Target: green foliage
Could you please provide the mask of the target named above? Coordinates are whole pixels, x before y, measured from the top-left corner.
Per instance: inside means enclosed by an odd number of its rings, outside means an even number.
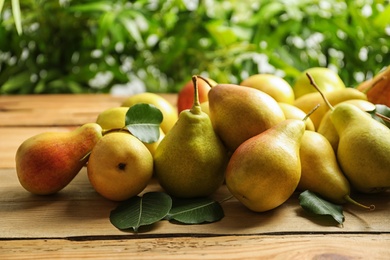
[[[257,73],[273,73],[284,77],[291,84],[299,72],[310,67],[319,66],[329,67],[337,71],[347,86],[355,86],[360,82],[371,77],[385,67],[390,59],[390,7],[387,0],[315,0],[293,1],[280,0],[216,1],[165,0],[148,1],[102,0],[20,1],[20,18],[16,6],[19,1],[0,0],[0,94],[52,93],[85,93],[108,92],[128,94],[147,90],[153,92],[177,92],[193,74],[201,74],[220,82],[238,83],[249,75]]]

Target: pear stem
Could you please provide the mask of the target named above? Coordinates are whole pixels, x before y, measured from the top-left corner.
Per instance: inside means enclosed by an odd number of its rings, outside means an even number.
[[[390,118],[377,112],[375,112],[375,115],[384,120],[385,121],[390,122]]]
[[[213,86],[207,79],[200,75],[197,75],[195,76],[203,80],[204,81],[212,88]]]
[[[360,203],[354,200],[353,200],[348,194],[344,196],[344,198],[346,201],[351,203],[355,205],[371,211],[375,210],[375,205],[373,205],[367,206]]]
[[[305,117],[304,116],[303,121],[304,121],[308,120],[306,119],[309,118],[311,114],[319,108],[320,104],[317,104],[310,112],[309,110],[309,114],[308,112]]]
[[[202,112],[201,109],[199,100],[198,87],[198,83],[197,79],[198,77],[199,76],[195,75],[191,77],[193,78],[192,79],[194,88],[194,102],[192,107],[190,111],[194,114],[200,114]]]
[[[103,129],[102,134],[103,135],[104,135],[114,132],[126,132],[130,133],[130,131],[125,127],[121,127],[123,128],[117,128],[107,129]]]
[[[323,93],[319,88],[317,84],[315,82],[311,75],[308,73],[306,73],[306,74],[309,79],[311,85],[319,92],[322,97],[324,101],[330,109],[331,110],[335,109],[333,107],[327,99]]]

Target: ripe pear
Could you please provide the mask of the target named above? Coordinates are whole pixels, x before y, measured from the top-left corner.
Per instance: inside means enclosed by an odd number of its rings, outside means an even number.
[[[311,114],[310,118],[317,130],[322,119],[325,114],[329,109],[329,108],[325,103],[320,93],[314,92],[315,93],[310,93],[300,97],[295,100],[294,105],[302,110],[307,114],[315,105],[320,104],[320,106],[315,113]],[[343,101],[354,99],[358,99],[367,100],[367,95],[358,90],[353,88],[345,88],[345,89],[330,91],[332,92],[325,92],[324,94],[328,100],[333,106]]]
[[[102,136],[102,128],[97,123],[88,123],[70,132],[45,132],[29,138],[22,143],[17,150],[15,158],[16,162],[16,170],[18,178],[22,186],[28,191],[35,194],[44,195],[52,194],[58,192],[70,183],[87,161],[88,155],[94,146]]]
[[[334,203],[341,204],[346,202],[349,200],[350,192],[350,185],[340,168],[337,161],[336,155],[331,145],[327,139],[319,133],[311,131],[305,131],[301,141],[300,151],[301,167],[302,167],[301,176],[297,189],[302,190],[309,190],[316,193]]]
[[[153,158],[150,152],[141,141],[129,133],[123,132],[112,132],[103,136],[93,148],[88,161],[87,170],[89,180],[91,184],[98,193],[107,199],[115,201],[122,201],[137,195],[144,190],[152,177],[153,173]]]
[[[295,97],[294,92],[290,84],[285,80],[281,77],[277,76],[273,74],[269,74],[263,73],[265,74],[254,74],[243,80],[240,84],[242,86],[252,87],[260,90],[268,94],[276,100],[276,101],[291,104],[293,104]]]
[[[287,119],[265,131],[247,140],[238,147],[232,155],[229,161],[226,171],[226,184],[229,190],[235,198],[252,211],[259,212],[267,211],[277,207],[286,201],[293,193],[297,187],[301,174],[301,165],[299,152],[301,140],[305,130],[305,124],[303,120],[291,119]]]
[[[317,132],[321,134],[328,139],[328,140],[332,146],[334,151],[336,152],[338,147],[339,137],[337,132],[330,118],[330,114],[331,112],[330,110],[325,113],[325,114],[321,120],[319,127],[318,126]],[[352,104],[356,106],[364,111],[372,111],[376,109],[375,105],[372,103],[366,100],[358,99],[353,99],[349,100],[343,101],[344,102]]]
[[[282,102],[278,102],[279,105],[282,110],[283,111],[286,118],[287,119],[301,119],[301,120],[306,117],[306,113],[297,107],[293,105],[286,103]],[[308,130],[315,131],[315,128],[313,123],[311,119],[310,118],[306,118],[305,122],[307,131]]]
[[[390,148],[390,129],[383,124],[373,119],[368,113],[363,111],[352,104],[343,103],[335,106],[330,115],[332,121],[339,136],[339,142],[337,152],[337,158],[342,169],[353,187],[360,192],[369,193],[374,193],[384,191],[390,188],[390,158],[389,154]]]
[[[390,148],[390,128],[372,118],[368,113],[353,105],[345,102],[332,106],[323,93],[318,88],[312,78],[308,75],[313,85],[321,95],[331,111],[330,118],[339,136],[339,142],[337,150],[337,159],[342,170],[353,188],[358,191],[365,193],[377,193],[390,189],[390,158],[389,154]]]
[[[312,67],[302,72],[296,79],[293,85],[294,94],[296,99],[306,94],[311,93],[315,93],[316,91],[311,85],[306,75],[307,73],[311,74],[318,84],[319,89],[320,89],[324,92],[330,92],[336,90],[341,90],[346,88],[345,84],[337,73],[330,69],[325,67]]]
[[[254,88],[241,86],[232,84],[218,84],[209,90],[209,108],[210,118],[215,130],[222,140],[227,148],[232,152],[241,144],[248,139],[260,133],[285,120],[284,113],[274,98],[264,92]]]
[[[212,194],[222,185],[224,178],[224,172],[228,161],[227,152],[222,142],[214,131],[209,117],[206,113],[202,112],[198,98],[197,81],[197,77],[193,76],[195,92],[194,103],[192,109],[183,110],[179,115],[178,121],[166,135],[157,148],[154,156],[155,174],[160,184],[167,193],[175,197],[186,198],[204,197]]]

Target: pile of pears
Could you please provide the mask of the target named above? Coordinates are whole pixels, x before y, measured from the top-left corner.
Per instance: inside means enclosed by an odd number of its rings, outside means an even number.
[[[164,134],[154,150],[150,151],[153,165],[153,175],[168,194],[178,198],[194,198],[210,196],[224,184],[235,198],[250,210],[257,212],[269,211],[281,205],[290,198],[294,192],[308,190],[316,193],[325,199],[338,204],[349,202],[367,208],[371,208],[354,201],[351,197],[352,192],[373,193],[382,193],[390,188],[390,128],[373,119],[367,111],[376,106],[367,101],[367,96],[362,92],[354,88],[339,87],[332,90],[324,90],[316,84],[315,79],[307,73],[307,78],[314,90],[297,98],[279,99],[247,80],[248,85],[226,84],[212,84],[206,79],[200,76],[193,76],[193,104],[191,108],[180,111],[177,119]],[[70,133],[46,133],[30,138],[21,144],[16,154],[16,170],[22,186],[29,191],[36,194],[53,194],[65,188],[87,162],[89,154],[104,135],[102,128],[98,123],[89,123]],[[210,85],[206,101],[200,104],[198,88],[199,81],[204,81]],[[288,95],[293,95],[292,87]]]

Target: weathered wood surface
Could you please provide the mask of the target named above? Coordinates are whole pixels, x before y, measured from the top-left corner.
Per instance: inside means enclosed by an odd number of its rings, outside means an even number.
[[[82,258],[105,259],[115,258],[154,259],[253,259],[257,258],[276,259],[387,259],[390,255],[390,194],[372,195],[354,194],[354,198],[365,204],[375,204],[377,210],[367,211],[352,205],[345,205],[344,209],[345,221],[343,227],[337,226],[329,219],[310,216],[299,206],[298,193],[294,194],[284,205],[265,213],[253,213],[246,209],[234,198],[222,203],[226,217],[216,223],[194,226],[173,224],[166,221],[161,221],[150,227],[140,229],[140,233],[123,232],[116,229],[109,221],[110,211],[116,207],[117,203],[105,200],[96,193],[88,181],[85,167],[79,174],[63,191],[53,196],[36,196],[29,193],[20,186],[16,176],[14,157],[17,148],[22,141],[35,134],[48,131],[67,131],[84,123],[94,121],[98,113],[107,108],[120,105],[125,97],[114,97],[106,95],[55,95],[51,96],[0,96],[0,259],[75,259]],[[213,196],[219,201],[231,195],[224,186]],[[144,192],[161,190],[157,182],[153,180]],[[166,95],[167,99],[174,103],[175,95]]]

